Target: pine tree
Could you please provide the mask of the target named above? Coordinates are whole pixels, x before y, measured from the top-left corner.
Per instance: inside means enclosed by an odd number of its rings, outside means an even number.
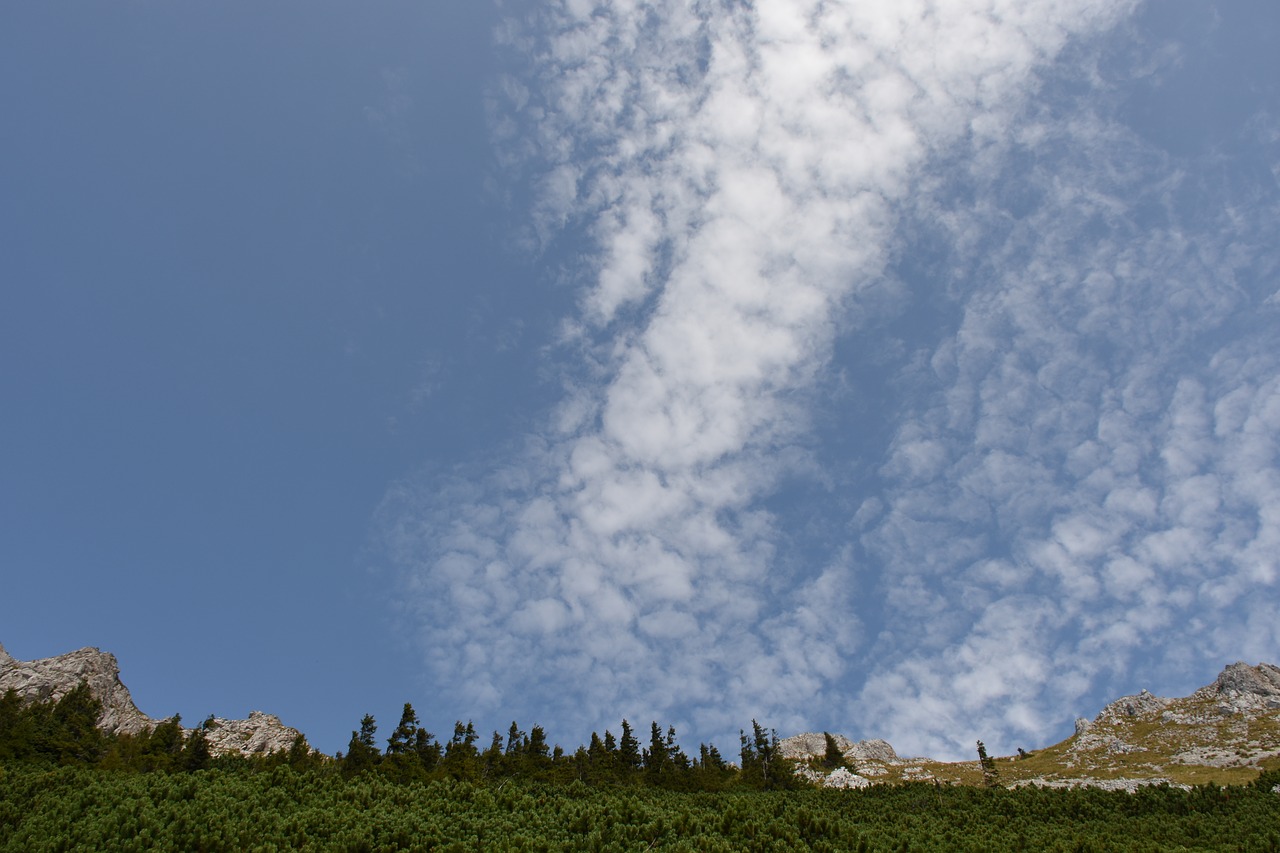
[[[829,771],[833,771],[839,768],[847,768],[847,763],[844,755],[834,737],[828,732],[824,732],[825,748],[823,762],[823,767]]]
[[[996,787],[999,783],[998,770],[997,770],[994,759],[988,756],[985,746],[980,739],[977,743],[977,750],[979,758],[979,762],[982,772],[983,782],[986,787]]]
[[[372,715],[367,714],[362,717],[359,733],[353,731],[349,742],[347,754],[343,760],[343,774],[349,776],[353,776],[373,768],[378,764],[381,756],[375,742],[376,732],[376,721]]]
[[[622,734],[618,749],[618,758],[619,764],[624,773],[629,775],[641,769],[642,759],[638,743],[627,720],[621,722]]]
[[[211,752],[204,729],[200,728],[193,731],[187,738],[182,752],[181,763],[184,770],[191,772],[206,769],[211,761]]]
[[[302,734],[298,733],[293,740],[287,754],[287,764],[297,771],[318,765],[318,757],[313,754]]]
[[[142,743],[142,767],[147,770],[169,770],[177,763],[182,752],[185,741],[181,726],[181,715],[175,715],[161,722],[147,735],[141,735],[146,738]]]
[[[455,725],[453,735],[444,750],[443,767],[451,777],[461,780],[475,780],[480,774],[480,756],[475,744],[478,738],[473,722],[469,721],[464,725],[460,720]]]
[[[642,758],[644,769],[651,784],[657,783],[668,766],[668,756],[661,730],[657,722],[653,721],[651,725],[651,740],[648,749],[644,751]]]
[[[403,707],[401,719],[388,740],[385,756],[382,762],[383,772],[396,781],[404,783],[423,778],[425,772],[415,752],[415,746],[420,728],[418,717],[411,704],[406,702]]]
[[[676,738],[676,732],[674,726],[669,726],[666,733],[665,746],[667,753],[668,759],[673,768],[679,771],[686,771],[690,769],[691,763],[688,757],[678,745]]]
[[[91,763],[99,759],[104,751],[104,739],[97,727],[97,721],[102,709],[101,703],[94,698],[87,682],[82,682],[55,703],[48,716],[48,724],[46,748],[52,758],[64,764],[77,763]]]
[[[411,704],[407,702],[404,705],[400,722],[388,740],[386,751],[386,756],[396,756],[409,754],[412,750],[419,724],[419,720]]]
[[[547,758],[550,754],[550,750],[543,727],[535,724],[532,728],[525,744],[524,751],[529,755],[535,758]]]
[[[504,753],[503,744],[503,737],[500,732],[495,730],[492,735],[490,746],[482,752],[480,757],[483,775],[487,778],[493,778],[509,770],[508,766],[512,758]]]
[[[426,772],[431,772],[438,766],[442,757],[442,748],[434,739],[432,733],[420,726],[415,733],[413,750],[420,764]]]
[[[589,745],[586,750],[589,759],[592,764],[599,765],[604,764],[608,754],[604,743],[596,732],[593,731],[590,740]]]
[[[768,790],[797,788],[802,784],[795,775],[793,763],[781,755],[780,744],[775,730],[766,731],[754,718],[752,722],[753,733],[750,739],[740,730],[741,754],[742,763],[740,777],[749,786]]]
[[[506,743],[505,754],[510,755],[520,752],[526,743],[526,736],[524,732],[519,729],[517,723],[513,720],[508,732]]]

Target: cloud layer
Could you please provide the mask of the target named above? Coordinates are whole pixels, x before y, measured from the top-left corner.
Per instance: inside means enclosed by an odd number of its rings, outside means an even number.
[[[957,268],[944,298],[958,309],[958,328],[902,371],[901,421],[881,471],[884,489],[868,501],[875,517],[863,537],[881,572],[886,628],[873,650],[878,667],[862,691],[860,708],[893,735],[937,752],[960,751],[962,735],[996,731],[1028,739],[1057,725],[1082,695],[1135,690],[1134,675],[1170,686],[1195,687],[1228,660],[1274,658],[1280,639],[1270,617],[1276,590],[1278,385],[1275,237],[1280,216],[1275,186],[1250,192],[1248,217],[1216,151],[1219,167],[1173,162],[1089,106],[1056,115],[1032,112],[1013,147],[1057,153],[1051,160],[1008,153],[1000,180],[983,177],[961,211],[925,199],[917,216],[947,231]],[[1032,210],[1008,186],[1037,199]]]
[[[992,742],[1044,732],[1068,705],[1185,626],[1205,642],[1184,660],[1278,648],[1256,591],[1274,591],[1280,496],[1274,469],[1280,398],[1275,362],[1259,342],[1275,330],[1260,267],[1274,227],[1241,222],[1222,196],[1216,213],[1187,222],[1178,170],[1112,119],[1107,101],[1040,104],[1047,74],[1098,83],[1089,45],[1123,21],[1135,5],[1110,2],[609,2],[563,0],[507,30],[507,42],[530,58],[528,73],[506,81],[498,144],[511,163],[534,175],[529,244],[581,246],[579,312],[567,319],[559,356],[566,396],[541,431],[494,464],[404,484],[383,507],[387,544],[404,573],[403,602],[420,634],[434,683],[468,713],[517,713],[553,723],[570,742],[625,715],[721,740],[755,716],[782,730],[827,726],[942,755],[963,754],[975,732]],[[851,339],[861,358],[874,346],[884,387],[876,430],[850,421],[848,431],[888,437],[858,445],[852,466],[834,459],[820,436],[844,418],[868,419],[866,403],[842,409],[831,400],[861,393],[838,352]],[[832,499],[837,534],[798,554],[795,506],[782,498],[795,481]],[[915,282],[902,272],[913,236],[923,234],[945,249]],[[933,318],[900,335],[913,311]]]

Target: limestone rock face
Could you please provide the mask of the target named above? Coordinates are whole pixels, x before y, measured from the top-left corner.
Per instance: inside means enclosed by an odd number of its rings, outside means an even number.
[[[843,754],[855,764],[873,761],[888,764],[899,764],[904,763],[887,741],[880,739],[871,739],[858,742]]]
[[[844,768],[839,768],[826,775],[806,766],[797,767],[796,775],[814,784],[827,788],[850,789],[866,788],[873,784],[870,779],[851,772]]]
[[[25,701],[57,701],[85,681],[95,698],[102,704],[102,713],[98,721],[98,727],[110,733],[135,734],[156,724],[136,707],[128,690],[119,678],[119,665],[114,655],[92,648],[85,648],[55,657],[26,662],[15,659],[0,647],[0,694],[12,689]]]
[[[784,758],[803,761],[815,757],[823,757],[826,753],[825,735],[821,733],[809,733],[797,734],[779,741],[780,752]],[[849,749],[853,746],[853,742],[841,735],[832,735],[842,753]]]
[[[1232,713],[1245,713],[1280,709],[1280,668],[1267,663],[1251,666],[1241,661],[1226,667],[1213,684],[1205,686],[1192,695],[1198,698],[1217,700],[1220,706]]]
[[[877,762],[883,764],[899,764],[904,763],[889,743],[880,739],[873,739],[854,742],[841,735],[832,735],[834,740],[845,758],[853,765],[859,766],[867,762]],[[826,750],[825,734],[821,733],[804,733],[781,740],[779,744],[781,753],[785,758],[801,761],[825,756]]]
[[[301,734],[297,729],[285,726],[277,716],[254,710],[247,720],[232,720],[215,717],[204,724],[205,735],[212,754],[240,753],[247,755],[263,755],[289,749]]]
[[[136,707],[127,688],[121,680],[118,662],[114,655],[95,648],[87,648],[50,658],[26,662],[16,660],[0,646],[0,695],[13,688],[24,701],[57,701],[84,681],[92,694],[104,706],[97,727],[112,734],[134,734],[154,728],[160,721],[147,716]],[[247,720],[213,719],[206,729],[206,738],[213,756],[235,752],[251,755],[289,749],[300,733],[297,729],[286,726],[274,715],[253,711]]]
[[[1105,706],[1098,719],[1110,719],[1121,716],[1128,717],[1142,717],[1162,710],[1170,703],[1170,699],[1155,696],[1145,689],[1136,695],[1123,697]]]
[[[1139,695],[1123,697],[1107,705],[1092,722],[1077,726],[1077,732],[1065,752],[1071,766],[1114,773],[1122,767],[1154,778],[1167,767],[1190,766],[1209,768],[1260,767],[1260,762],[1280,755],[1280,668],[1266,663],[1254,666],[1236,662],[1226,667],[1215,681],[1182,698],[1159,698],[1144,690]]]

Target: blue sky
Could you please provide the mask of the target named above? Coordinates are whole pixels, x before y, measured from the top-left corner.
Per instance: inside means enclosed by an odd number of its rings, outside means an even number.
[[[1003,752],[1050,743],[1121,692],[1188,692],[1234,659],[1279,661],[1280,431],[1280,12],[1265,2],[679,2],[438,3],[14,5],[0,13],[0,544],[0,643],[28,660],[91,644],[117,653],[140,708],[190,719],[271,710],[332,753],[368,711],[389,729],[405,700],[440,734],[470,716],[482,730],[538,722],[570,748],[623,718],[675,724],[686,744],[712,738],[725,749],[753,716],[778,729],[888,738],[902,752],[966,758],[977,737]]]

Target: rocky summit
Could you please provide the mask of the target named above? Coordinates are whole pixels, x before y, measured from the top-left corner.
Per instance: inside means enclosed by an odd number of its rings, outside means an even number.
[[[119,665],[114,655],[95,648],[84,648],[54,657],[31,661],[20,661],[14,658],[0,644],[0,695],[12,690],[23,700],[37,702],[57,701],[82,683],[87,684],[92,694],[103,706],[98,727],[112,734],[135,734],[146,729],[151,729],[163,721],[148,717],[136,707],[128,689],[121,680]],[[202,725],[212,754],[240,753],[248,755],[263,754],[289,749],[301,734],[297,729],[286,726],[274,715],[253,710],[247,720],[212,718]]]
[[[995,757],[995,782],[1002,785],[1083,786],[1129,790],[1152,784],[1192,785],[1213,782],[1220,784],[1248,782],[1264,769],[1280,769],[1280,668],[1270,664],[1249,665],[1240,661],[1226,667],[1214,682],[1182,698],[1163,698],[1145,690],[1109,702],[1093,720],[1077,719],[1074,735],[1061,743],[1015,756]],[[867,784],[917,780],[982,785],[985,778],[978,762],[940,762],[925,758],[901,759],[885,741],[855,741],[833,734],[849,766],[847,771],[825,774],[816,767],[825,754],[825,736],[806,733],[780,742],[783,754],[800,762],[800,774],[831,787],[861,787]]]

